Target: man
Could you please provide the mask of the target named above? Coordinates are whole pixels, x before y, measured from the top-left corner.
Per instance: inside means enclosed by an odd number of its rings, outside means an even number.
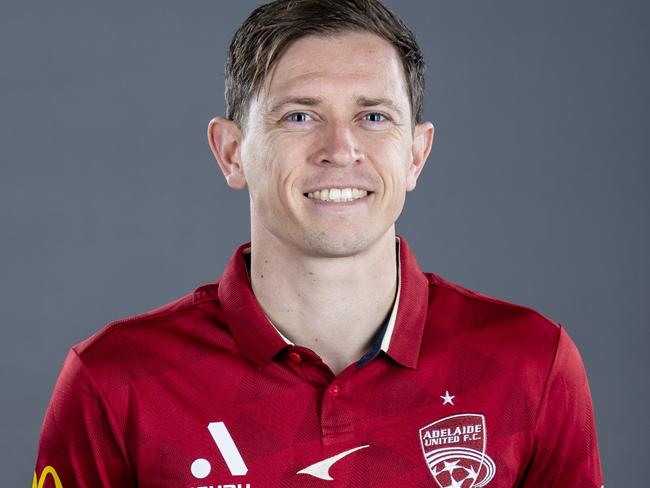
[[[226,68],[227,118],[214,118],[207,129],[210,145],[230,187],[250,191],[251,241],[237,248],[220,279],[154,311],[113,323],[69,351],[45,419],[34,485],[72,487],[325,487],[601,487],[602,481],[590,394],[579,354],[563,328],[530,309],[487,297],[420,270],[406,240],[395,235],[394,224],[425,163],[433,141],[434,127],[422,120],[423,60],[413,35],[391,12],[374,0],[343,1],[282,0],[257,8],[233,37]]]

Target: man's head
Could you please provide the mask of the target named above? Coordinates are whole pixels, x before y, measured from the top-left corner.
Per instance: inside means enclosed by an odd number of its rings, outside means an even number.
[[[246,41],[236,39],[255,34],[256,30],[246,31],[250,18],[238,32],[232,44],[247,43],[252,51],[236,61],[248,75],[229,76],[227,93],[232,93],[227,118],[218,117],[212,120],[208,129],[210,144],[229,185],[237,189],[249,188],[253,242],[277,243],[306,255],[326,257],[357,255],[381,241],[389,243],[394,232],[394,224],[403,207],[406,192],[413,189],[430,150],[433,137],[433,126],[427,122],[414,123],[413,100],[409,74],[405,75],[404,57],[394,43],[376,32],[356,25],[325,32],[319,31],[318,19],[305,19],[293,12],[290,22],[284,13],[274,20],[280,24],[265,27],[283,40],[268,58],[260,59],[264,50],[254,51],[253,37]],[[394,25],[403,25],[375,1],[301,1],[280,1],[267,8],[291,10],[298,4],[304,13],[327,6],[326,15],[332,18],[353,17],[348,11],[370,11],[391,20]],[[259,8],[251,16],[260,30],[271,19],[259,20]],[[287,39],[284,33],[298,30],[297,23],[303,32]],[[423,64],[418,49],[417,62],[420,77]],[[421,91],[415,107],[416,114],[421,111]],[[269,45],[279,42],[259,33]],[[339,6],[347,14],[338,15]],[[239,78],[245,86],[237,86]]]
[[[225,67],[225,93],[228,119],[235,121],[244,131],[250,101],[261,88],[266,77],[273,66],[292,42],[306,36],[330,36],[338,33],[352,31],[373,33],[384,39],[394,47],[402,64],[410,103],[413,125],[421,122],[425,81],[424,74],[425,64],[422,54],[413,34],[403,22],[377,0],[278,0],[263,5],[254,10],[236,32],[231,42]]]

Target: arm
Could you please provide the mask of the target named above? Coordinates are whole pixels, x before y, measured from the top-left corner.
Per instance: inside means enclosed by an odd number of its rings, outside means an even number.
[[[97,388],[76,352],[72,349],[67,356],[58,379],[44,419],[32,488],[122,487],[127,488],[136,486],[129,464],[125,446],[114,417],[107,402]]]
[[[561,329],[556,355],[548,377],[538,414],[535,432],[535,446],[521,484],[522,488],[554,487],[569,488],[601,488],[603,481],[594,418],[592,402],[583,362],[575,345],[563,329]]]

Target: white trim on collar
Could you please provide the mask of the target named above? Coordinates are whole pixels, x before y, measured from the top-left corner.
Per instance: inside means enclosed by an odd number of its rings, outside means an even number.
[[[397,277],[398,281],[397,286],[397,290],[394,303],[391,312],[389,320],[381,344],[381,350],[387,353],[390,344],[396,320],[401,288],[401,275],[400,252],[400,239],[396,236],[397,252]]]

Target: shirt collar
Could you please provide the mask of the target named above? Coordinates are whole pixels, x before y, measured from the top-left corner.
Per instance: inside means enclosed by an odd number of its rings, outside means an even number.
[[[249,242],[238,247],[227,265],[219,282],[218,293],[220,304],[228,326],[243,355],[255,365],[260,368],[269,362],[278,352],[291,344],[268,319],[257,301],[251,286],[244,258],[244,252],[251,247]],[[417,365],[428,305],[428,280],[419,267],[416,260],[404,238],[397,235],[399,260],[398,287],[394,304],[390,315],[376,338],[373,349],[377,347],[403,366],[415,368]]]

